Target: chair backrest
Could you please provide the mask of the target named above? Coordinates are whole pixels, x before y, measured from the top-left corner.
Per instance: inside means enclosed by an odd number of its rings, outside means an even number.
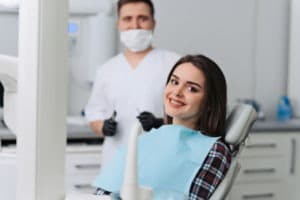
[[[241,166],[238,159],[238,156],[242,149],[248,136],[249,132],[257,117],[257,114],[255,110],[251,105],[245,104],[238,104],[233,110],[230,114],[226,121],[226,133],[225,140],[228,144],[239,147],[236,155],[232,159],[232,161],[228,171],[224,178],[219,185],[213,194],[210,198],[210,200],[221,200],[225,199],[229,192],[239,171]]]

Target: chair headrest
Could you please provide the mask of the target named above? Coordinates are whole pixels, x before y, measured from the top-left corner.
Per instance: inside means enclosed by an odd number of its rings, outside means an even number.
[[[257,114],[255,110],[251,105],[245,104],[238,104],[233,110],[230,114],[226,121],[226,132],[225,141],[230,144],[234,145],[238,145],[239,144],[245,140],[248,134],[250,129],[255,121],[257,117]]]

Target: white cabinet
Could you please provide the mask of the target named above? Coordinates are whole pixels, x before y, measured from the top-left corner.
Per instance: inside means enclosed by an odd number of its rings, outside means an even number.
[[[68,146],[67,150],[66,159],[66,187],[67,192],[74,190],[81,192],[93,193],[95,189],[91,185],[91,184],[99,172],[100,167],[101,151],[101,146],[99,145],[79,146],[76,145],[72,146]]]
[[[242,167],[235,183],[229,196],[229,200],[280,200],[285,199],[294,200],[299,199],[299,195],[300,193],[296,187],[296,183],[300,181],[300,175],[299,171],[300,163],[300,133],[292,132],[267,132],[265,133],[252,133],[246,146],[241,155],[241,163]]]
[[[292,145],[290,146],[291,152],[291,163],[289,171],[290,171],[288,178],[288,181],[287,186],[288,184],[290,198],[288,199],[295,200],[300,198],[300,189],[299,185],[300,179],[300,134],[298,135],[293,135],[291,139],[292,141]]]
[[[259,184],[261,183],[249,184],[238,184],[234,186],[234,191],[231,193],[230,200],[283,200],[288,199],[290,198],[286,198],[279,184],[274,183],[270,182],[271,183],[267,183]]]
[[[91,187],[91,184],[99,172],[101,155],[101,145],[86,145],[68,145],[66,151],[66,171],[65,169],[66,177],[66,192],[68,193],[72,191],[81,192],[93,193],[95,189]],[[3,146],[0,150],[0,199],[11,200],[15,200],[16,186],[16,150],[15,146]]]

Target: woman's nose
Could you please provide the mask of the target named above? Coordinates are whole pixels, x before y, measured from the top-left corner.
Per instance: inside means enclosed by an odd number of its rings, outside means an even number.
[[[175,88],[174,93],[176,97],[182,97],[183,95],[183,91],[184,87],[179,85]]]

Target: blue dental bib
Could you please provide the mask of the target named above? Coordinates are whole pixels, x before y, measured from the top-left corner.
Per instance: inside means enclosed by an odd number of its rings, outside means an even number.
[[[212,146],[219,137],[211,137],[204,135],[200,132],[178,125],[165,125],[158,129],[153,129],[149,132],[144,134],[139,137],[138,146],[138,182],[140,186],[147,186],[153,188],[154,194],[156,190],[174,191],[188,195],[191,184],[199,169],[202,165]],[[111,192],[119,193],[123,183],[126,154],[126,148],[122,148],[112,160],[109,164],[105,166],[97,177],[93,185]]]

